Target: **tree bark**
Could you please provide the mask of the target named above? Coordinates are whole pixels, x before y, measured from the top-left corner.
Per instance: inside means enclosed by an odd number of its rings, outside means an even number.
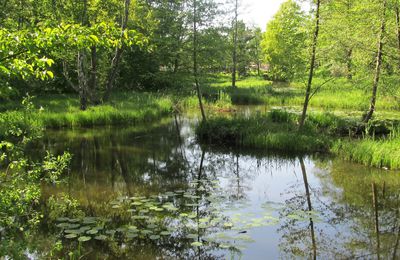
[[[233,44],[234,44],[233,48],[233,52],[232,61],[233,62],[232,69],[232,87],[235,88],[236,88],[236,79],[237,61],[237,50],[238,32],[238,0],[235,0],[235,8],[234,27]]]
[[[301,119],[299,125],[299,131],[303,128],[307,114],[308,105],[310,100],[311,90],[314,71],[315,68],[316,52],[318,40],[319,31],[320,15],[320,10],[321,0],[317,0],[316,12],[315,23],[315,28],[312,46],[312,52],[310,61],[310,65],[309,76],[307,85],[306,92]]]
[[[195,82],[195,85],[196,89],[201,113],[203,122],[206,122],[206,117],[204,109],[202,102],[202,96],[198,78],[198,64],[197,57],[198,53],[197,49],[198,45],[197,38],[197,0],[193,0],[193,70]]]
[[[400,56],[400,9],[399,4],[400,3],[396,2],[395,10],[396,14],[396,25],[397,41],[397,45],[399,56]],[[399,59],[398,69],[400,70],[400,57]]]
[[[91,103],[92,103],[96,104],[98,100],[97,99],[96,95],[97,83],[97,50],[96,46],[92,46],[91,49],[91,61],[90,76],[88,85],[88,89]]]
[[[376,104],[377,89],[379,83],[381,70],[383,53],[383,41],[385,30],[386,22],[385,15],[386,17],[386,12],[387,0],[383,0],[383,12],[381,22],[380,32],[378,40],[378,49],[376,59],[376,64],[374,80],[372,90],[372,95],[370,103],[370,107],[363,121],[364,123],[368,123],[371,119],[375,110]]]
[[[84,111],[85,110],[87,109],[87,81],[85,71],[85,66],[84,68],[86,56],[84,50],[82,50],[78,52],[77,61],[78,82],[79,90],[80,105],[80,109]]]
[[[121,47],[116,47],[115,53],[113,59],[112,57],[111,66],[108,75],[106,83],[106,90],[104,95],[103,100],[106,101],[108,100],[111,94],[117,74],[119,65],[121,58],[123,50],[124,45],[123,43]],[[124,33],[127,28],[127,26],[129,19],[129,14],[130,0],[125,0],[125,9],[124,16],[122,20],[121,29],[121,40],[124,36]]]

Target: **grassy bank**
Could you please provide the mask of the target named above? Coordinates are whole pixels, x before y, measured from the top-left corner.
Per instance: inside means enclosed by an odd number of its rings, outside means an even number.
[[[364,165],[382,168],[395,169],[400,169],[400,137],[391,137],[384,139],[376,139],[368,137],[363,139],[357,140],[351,140],[347,139],[341,140],[336,141],[331,150],[335,154],[344,159],[364,164]]]
[[[204,84],[204,93],[209,96],[216,96],[222,92],[230,96],[232,104],[238,105],[259,104],[263,104],[271,106],[302,106],[304,99],[304,93],[305,87],[303,83],[274,83],[255,76],[241,79],[238,80],[236,89],[232,89],[230,79],[227,75],[222,74],[208,79]],[[369,108],[370,94],[370,82],[364,79],[350,81],[344,78],[338,78],[325,84],[326,80],[319,78],[314,78],[314,87],[323,85],[310,102],[311,107],[329,110],[344,110],[365,111]],[[389,93],[383,88],[379,90],[379,99],[377,103],[377,111],[400,111],[400,96]]]
[[[319,113],[310,115],[302,132],[297,130],[298,114],[279,110],[274,110],[265,115],[253,116],[249,118],[237,117],[219,117],[211,118],[206,122],[201,123],[196,130],[197,137],[201,142],[210,144],[248,148],[262,149],[272,152],[280,152],[300,154],[309,154],[319,152],[333,153],[342,158],[370,166],[394,169],[400,169],[400,140],[397,129],[392,123],[392,128],[384,127],[382,122],[378,121],[372,122],[367,128],[355,120],[341,118],[329,113]],[[374,136],[376,131],[389,133],[389,135],[383,135],[379,138]]]
[[[151,121],[171,113],[173,106],[173,102],[171,98],[166,96],[146,93],[131,93],[128,95],[121,93],[113,96],[111,102],[96,106],[89,107],[86,111],[79,110],[79,105],[77,95],[59,95],[43,96],[32,99],[34,106],[40,109],[32,115],[38,123],[47,128],[78,127],[87,127],[103,125],[132,124],[142,122]],[[7,120],[16,123],[23,120],[24,109],[22,109],[0,113],[0,121]]]
[[[297,131],[296,119],[296,115],[285,111],[273,110],[265,116],[259,115],[248,118],[238,117],[231,118],[221,117],[212,118],[207,121],[200,124],[196,130],[197,137],[200,141],[212,144],[250,148],[264,149],[270,151],[274,151],[290,153],[301,153],[324,152],[328,151],[331,144],[329,138],[325,135],[320,133],[312,125],[308,124],[304,130],[300,132]]]

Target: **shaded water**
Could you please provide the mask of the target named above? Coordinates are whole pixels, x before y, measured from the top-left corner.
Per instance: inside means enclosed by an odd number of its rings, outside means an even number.
[[[399,237],[400,173],[372,169],[332,158],[271,155],[261,151],[249,151],[201,146],[196,142],[193,127],[197,123],[196,119],[185,116],[165,119],[153,124],[130,127],[117,127],[47,132],[46,136],[40,144],[42,152],[48,149],[56,153],[68,150],[73,154],[71,170],[65,182],[58,185],[43,187],[43,197],[70,195],[79,202],[87,216],[106,218],[99,233],[108,238],[104,241],[97,241],[92,235],[90,241],[79,243],[73,239],[64,239],[65,233],[54,227],[58,222],[49,222],[51,226],[43,227],[42,241],[51,243],[61,238],[64,246],[61,255],[80,247],[79,252],[85,258],[109,258],[150,259],[158,257],[166,258],[205,259],[224,258],[260,259],[317,258],[322,259],[365,258],[400,259]],[[32,257],[40,258],[44,249],[38,246]],[[32,156],[38,155],[36,148]]]

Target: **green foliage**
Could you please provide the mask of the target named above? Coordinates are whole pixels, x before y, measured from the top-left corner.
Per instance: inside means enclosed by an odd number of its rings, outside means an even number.
[[[69,195],[65,194],[60,194],[56,196],[58,197],[52,196],[50,197],[47,202],[46,207],[47,205],[47,210],[48,212],[46,213],[47,221],[54,222],[56,222],[56,220],[59,220],[60,216],[62,216],[72,218],[80,218],[84,217],[84,213],[83,211],[79,209],[79,204],[77,200],[70,197]]]
[[[29,97],[23,101],[24,110],[20,112],[2,114],[1,120],[3,120],[0,128],[2,141],[0,143],[0,186],[2,193],[0,200],[0,227],[4,228],[6,236],[10,236],[11,241],[16,234],[23,232],[25,229],[35,227],[40,221],[43,216],[36,209],[39,203],[39,199],[41,194],[40,183],[44,181],[56,182],[68,166],[70,158],[68,153],[58,156],[54,156],[48,153],[41,163],[35,163],[26,158],[24,151],[26,144],[30,141],[39,137],[41,132],[41,128],[34,116],[36,111]]]
[[[279,10],[268,24],[264,37],[261,43],[265,57],[265,61],[269,66],[268,74],[271,79],[282,81],[289,81],[297,77],[302,77],[305,70],[305,61],[306,47],[305,43],[307,38],[307,33],[306,28],[307,20],[306,16],[302,13],[300,6],[293,0],[288,0],[282,4]]]

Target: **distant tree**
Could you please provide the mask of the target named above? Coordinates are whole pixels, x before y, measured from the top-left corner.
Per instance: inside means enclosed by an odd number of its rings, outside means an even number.
[[[262,59],[261,43],[262,39],[262,33],[261,28],[257,27],[252,29],[252,34],[253,36],[249,43],[249,48],[251,60],[252,64],[253,62],[257,67],[257,75],[260,76],[260,70]]]
[[[302,74],[305,70],[305,55],[306,45],[305,43],[307,39],[306,26],[307,18],[302,11],[300,6],[293,0],[288,0],[282,4],[279,10],[268,24],[261,44],[263,49],[264,59],[268,64],[270,69],[269,72],[270,77],[276,80],[289,81]]]

